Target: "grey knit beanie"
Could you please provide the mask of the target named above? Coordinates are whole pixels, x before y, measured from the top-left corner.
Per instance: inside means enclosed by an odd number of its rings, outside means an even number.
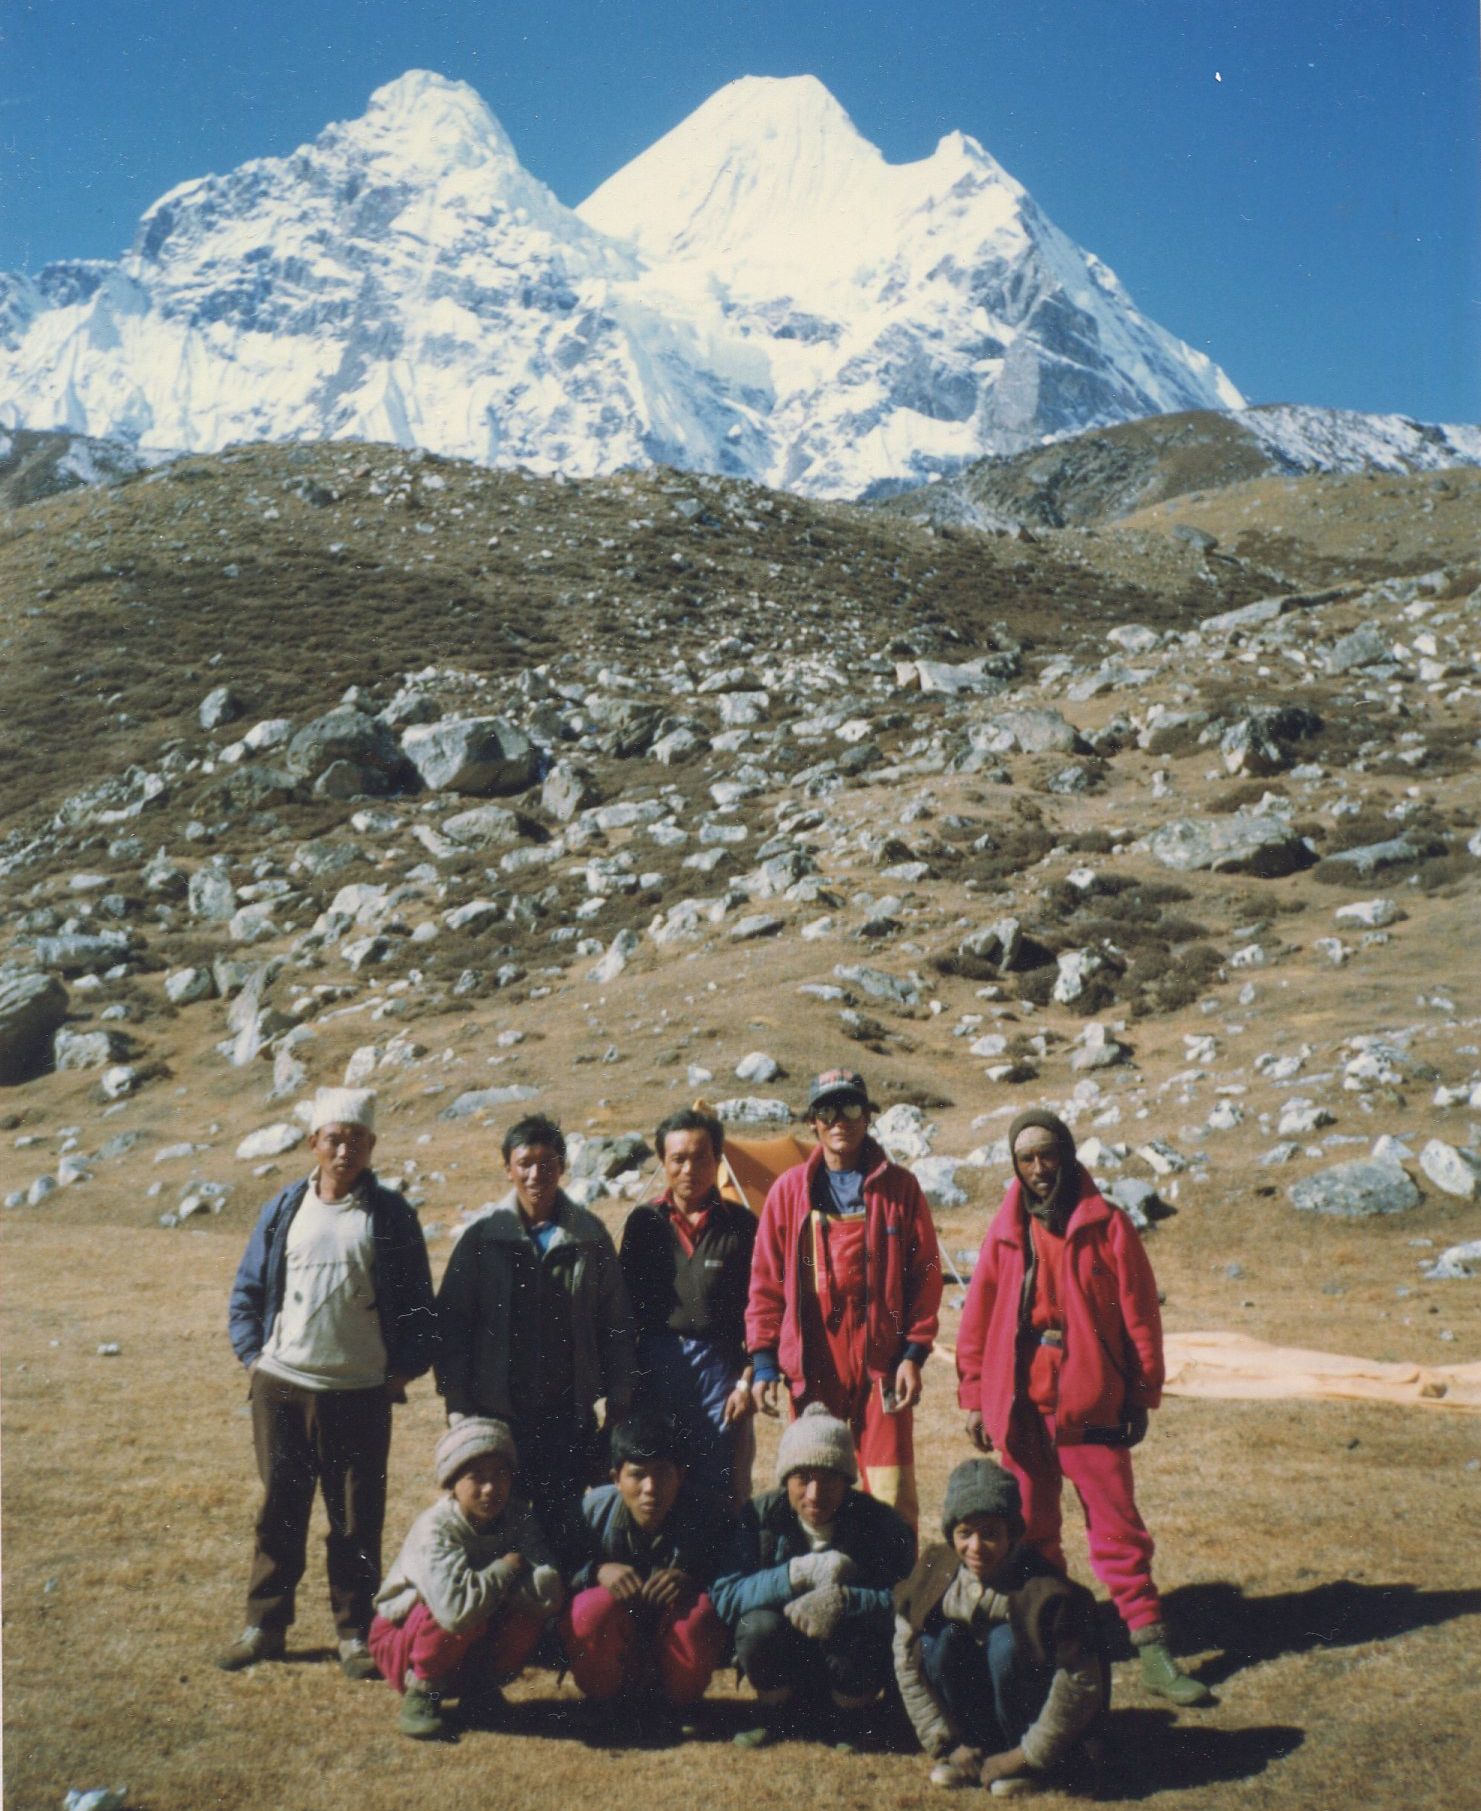
[[[779,1485],[784,1484],[790,1473],[803,1468],[817,1467],[838,1473],[855,1485],[858,1476],[853,1437],[847,1424],[833,1417],[822,1403],[814,1402],[794,1419],[782,1434],[777,1452],[776,1477]]]
[[[949,1476],[943,1507],[943,1531],[947,1539],[951,1539],[955,1525],[970,1516],[981,1515],[1001,1517],[1023,1528],[1020,1488],[1015,1477],[994,1461],[987,1459],[975,1459],[961,1462]]]
[[[435,1471],[438,1484],[446,1489],[454,1482],[459,1472],[474,1459],[489,1453],[496,1453],[506,1458],[512,1467],[518,1468],[517,1451],[511,1430],[504,1421],[491,1418],[468,1416],[446,1430],[437,1444],[435,1457]]]

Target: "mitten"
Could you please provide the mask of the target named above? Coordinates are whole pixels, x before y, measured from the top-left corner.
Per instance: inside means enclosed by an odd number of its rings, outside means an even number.
[[[560,1610],[564,1601],[565,1593],[560,1574],[554,1566],[540,1564],[533,1568],[526,1582],[527,1595],[536,1605],[552,1614]]]
[[[810,1590],[787,1603],[782,1611],[789,1622],[802,1634],[813,1640],[824,1642],[830,1639],[847,1609],[848,1595],[845,1588],[833,1585]]]
[[[857,1568],[849,1555],[830,1549],[791,1559],[788,1569],[789,1580],[794,1590],[803,1591],[842,1584],[852,1577]]]

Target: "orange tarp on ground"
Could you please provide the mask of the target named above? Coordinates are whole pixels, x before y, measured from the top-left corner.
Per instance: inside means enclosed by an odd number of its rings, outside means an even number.
[[[1440,1367],[1370,1360],[1303,1349],[1275,1346],[1232,1332],[1201,1332],[1169,1335],[1165,1338],[1166,1392],[1173,1395],[1222,1399],[1320,1398],[1376,1401],[1481,1412],[1481,1364]]]

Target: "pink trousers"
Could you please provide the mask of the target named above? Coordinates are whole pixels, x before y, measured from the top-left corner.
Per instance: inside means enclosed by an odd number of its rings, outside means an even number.
[[[438,1625],[425,1604],[418,1601],[402,1624],[395,1624],[376,1614],[369,1632],[368,1646],[379,1670],[396,1691],[403,1692],[408,1669],[427,1684],[444,1684],[466,1690],[481,1684],[498,1684],[516,1676],[523,1668],[539,1640],[546,1616],[533,1606],[520,1606],[455,1634]]]
[[[656,1679],[670,1705],[694,1704],[703,1696],[712,1674],[725,1658],[729,1636],[704,1593],[682,1614],[620,1603],[599,1585],[575,1594],[560,1623],[571,1674],[584,1696],[605,1702]]]
[[[1091,1569],[1107,1590],[1129,1631],[1162,1621],[1162,1607],[1150,1573],[1154,1544],[1135,1503],[1131,1453],[1128,1448],[1091,1444],[1055,1445],[1055,1418],[1022,1403],[1015,1408],[1010,1436],[1013,1450],[1000,1453],[1000,1459],[1020,1484],[1027,1539],[1050,1563],[1063,1570],[1061,1495],[1064,1477],[1072,1482],[1085,1513]]]

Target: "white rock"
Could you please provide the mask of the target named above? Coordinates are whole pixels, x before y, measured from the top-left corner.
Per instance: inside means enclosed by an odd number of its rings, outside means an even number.
[[[1390,898],[1376,898],[1346,905],[1336,909],[1334,916],[1338,924],[1353,924],[1372,929],[1381,929],[1405,920],[1408,915]]]
[[[781,1064],[771,1055],[762,1051],[753,1051],[744,1057],[735,1067],[734,1074],[737,1079],[754,1084],[765,1084],[774,1080],[781,1072]]]
[[[938,1127],[928,1121],[922,1109],[912,1104],[900,1102],[890,1107],[873,1122],[872,1130],[875,1137],[895,1161],[908,1165],[929,1156]]]
[[[139,1084],[141,1071],[133,1064],[118,1064],[105,1069],[100,1079],[99,1085],[105,1097],[111,1101],[121,1099],[132,1093]]]
[[[967,1205],[969,1198],[967,1194],[955,1180],[955,1173],[961,1164],[959,1159],[943,1156],[926,1156],[917,1160],[909,1166],[932,1208],[951,1209]]]
[[[284,1155],[302,1143],[304,1136],[302,1128],[294,1122],[275,1122],[248,1135],[239,1142],[235,1154],[240,1161],[254,1161]]]
[[[1105,966],[1103,958],[1093,950],[1083,949],[1062,952],[1056,957],[1059,973],[1052,991],[1052,998],[1060,1004],[1071,1004],[1084,994],[1088,980]]]
[[[1427,1279],[1436,1281],[1469,1279],[1481,1276],[1481,1240],[1474,1240],[1452,1246],[1444,1251],[1432,1263],[1422,1266],[1423,1273]]]
[[[217,991],[213,974],[209,968],[196,966],[176,970],[167,975],[164,982],[164,991],[167,998],[172,1004],[183,1005],[208,1000],[215,997]]]
[[[719,1101],[713,1109],[724,1123],[788,1125],[792,1119],[791,1110],[786,1103],[778,1099],[763,1097],[739,1097]]]
[[[599,985],[604,985],[614,980],[625,970],[631,957],[639,949],[639,939],[632,931],[624,929],[615,936],[600,961],[591,968],[587,978]]]
[[[1458,1148],[1433,1137],[1420,1151],[1419,1164],[1426,1177],[1445,1193],[1466,1200],[1474,1199],[1481,1187],[1481,1164],[1470,1151]]]

